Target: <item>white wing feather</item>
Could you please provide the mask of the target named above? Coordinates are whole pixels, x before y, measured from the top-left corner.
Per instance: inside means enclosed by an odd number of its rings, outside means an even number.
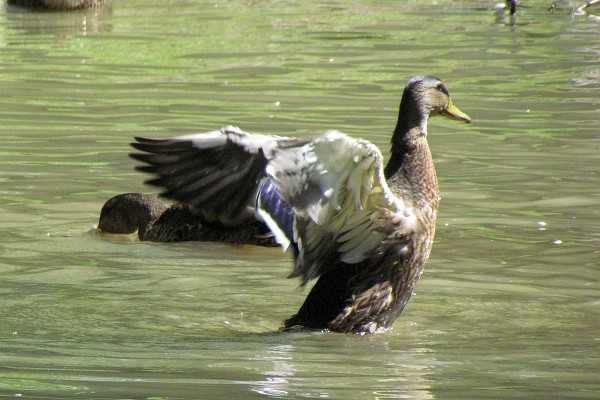
[[[384,211],[401,217],[404,228],[411,228],[411,209],[391,192],[384,178],[382,166],[382,156],[377,147],[364,140],[351,138],[337,131],[330,131],[324,135],[299,148],[275,150],[266,170],[274,182],[281,197],[295,208],[295,236],[300,252],[293,275],[302,275],[305,282],[325,272],[331,264],[331,251],[336,251],[339,261],[351,264],[361,262],[375,250],[387,236],[385,226],[390,223],[384,216]]]

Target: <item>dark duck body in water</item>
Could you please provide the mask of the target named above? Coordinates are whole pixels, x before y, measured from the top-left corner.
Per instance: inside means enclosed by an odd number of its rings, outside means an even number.
[[[258,222],[268,225],[279,245],[294,252],[294,269],[290,277],[301,277],[303,285],[314,279],[318,279],[298,313],[285,321],[285,328],[303,327],[355,333],[373,333],[388,330],[408,301],[431,250],[435,229],[436,215],[440,198],[435,169],[427,141],[428,117],[440,115],[468,123],[471,119],[453,105],[446,87],[438,78],[416,77],[409,81],[404,91],[392,140],[391,158],[384,169],[382,153],[368,141],[351,138],[334,130],[310,141],[292,138],[250,134],[233,127],[225,127],[221,131],[162,140],[139,138],[131,145],[142,152],[131,155],[145,164],[139,170],[157,175],[147,183],[167,189],[163,195],[186,204],[201,221],[227,229],[246,226]]]
[[[8,4],[37,9],[58,10],[72,10],[83,9],[102,5],[105,0],[8,0]]]
[[[170,206],[153,196],[139,193],[125,193],[113,197],[104,204],[101,210],[98,228],[102,232],[112,234],[131,234],[136,233],[141,241],[168,242],[197,241],[212,241],[236,244],[247,244],[272,247],[277,245],[268,227],[260,221],[256,221],[237,227],[225,227],[218,223],[211,223],[198,216],[188,204],[178,203]]]

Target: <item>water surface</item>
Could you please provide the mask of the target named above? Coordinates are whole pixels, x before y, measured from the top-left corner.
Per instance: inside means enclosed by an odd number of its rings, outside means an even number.
[[[192,398],[445,398],[597,398],[600,330],[598,283],[600,256],[600,24],[594,15],[575,16],[566,2],[549,13],[547,1],[524,2],[514,22],[492,2],[313,1],[226,2],[114,0],[107,8],[70,13],[36,13],[4,5],[0,13],[0,295],[0,396],[55,399]],[[296,311],[308,293],[286,278],[292,265],[279,250],[208,243],[156,244],[96,235],[92,230],[105,199],[126,191],[152,192],[127,156],[132,135],[163,137],[212,130],[227,124],[262,133],[308,137],[335,128],[387,148],[402,88],[411,75],[432,74],[445,80],[457,105],[476,120],[471,126],[441,119],[430,121],[430,139],[443,195],[435,245],[425,272],[408,307],[387,335],[359,336],[325,333],[276,333],[282,321]]]

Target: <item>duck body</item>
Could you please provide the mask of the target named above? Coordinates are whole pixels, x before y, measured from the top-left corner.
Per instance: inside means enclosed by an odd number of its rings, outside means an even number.
[[[433,77],[416,77],[408,82],[401,103],[397,125],[392,138],[392,156],[384,169],[382,153],[368,141],[352,138],[333,130],[310,141],[285,137],[250,134],[229,126],[219,131],[164,140],[138,138],[132,146],[143,152],[131,155],[146,164],[137,168],[157,176],[146,183],[165,188],[163,195],[189,205],[197,216],[208,223],[230,228],[242,227],[258,222],[267,225],[282,248],[293,252],[294,268],[290,277],[301,277],[303,286],[313,279],[318,279],[298,312],[283,323],[285,329],[302,327],[353,333],[373,333],[388,330],[404,308],[423,269],[432,247],[436,217],[440,198],[435,170],[427,142],[427,121],[430,116],[443,115],[466,122],[471,120],[453,105],[444,83]]]
[[[271,247],[278,246],[267,226],[258,220],[240,227],[224,227],[219,224],[209,224],[193,212],[188,204],[177,203],[170,206],[153,196],[139,193],[125,193],[113,197],[106,202],[101,209],[98,229],[104,233],[113,234],[137,234],[140,240],[158,242],[211,241],[235,244],[246,244]]]
[[[105,0],[8,0],[8,4],[40,9],[57,10],[70,10],[83,9],[101,5]]]

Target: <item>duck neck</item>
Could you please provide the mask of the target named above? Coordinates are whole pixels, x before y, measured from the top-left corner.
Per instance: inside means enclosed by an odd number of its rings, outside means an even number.
[[[386,179],[389,179],[406,167],[406,164],[411,162],[411,155],[414,155],[419,149],[421,142],[426,146],[428,113],[420,109],[418,96],[411,91],[405,90],[402,97],[399,109],[397,122],[392,139],[391,157],[384,171]]]
[[[396,127],[392,140],[392,145],[390,158],[386,166],[384,171],[386,179],[390,179],[401,171],[410,167],[407,164],[413,163],[418,160],[414,157],[419,155],[427,147],[426,136],[426,125],[424,130],[419,123],[408,127],[404,122],[402,125]]]
[[[390,186],[396,189],[401,197],[418,207],[430,206],[433,210],[437,210],[439,199],[439,192],[437,178],[430,150],[427,141],[427,116],[419,117],[419,113],[412,112],[406,113],[401,112],[392,139],[391,155],[384,172]]]

